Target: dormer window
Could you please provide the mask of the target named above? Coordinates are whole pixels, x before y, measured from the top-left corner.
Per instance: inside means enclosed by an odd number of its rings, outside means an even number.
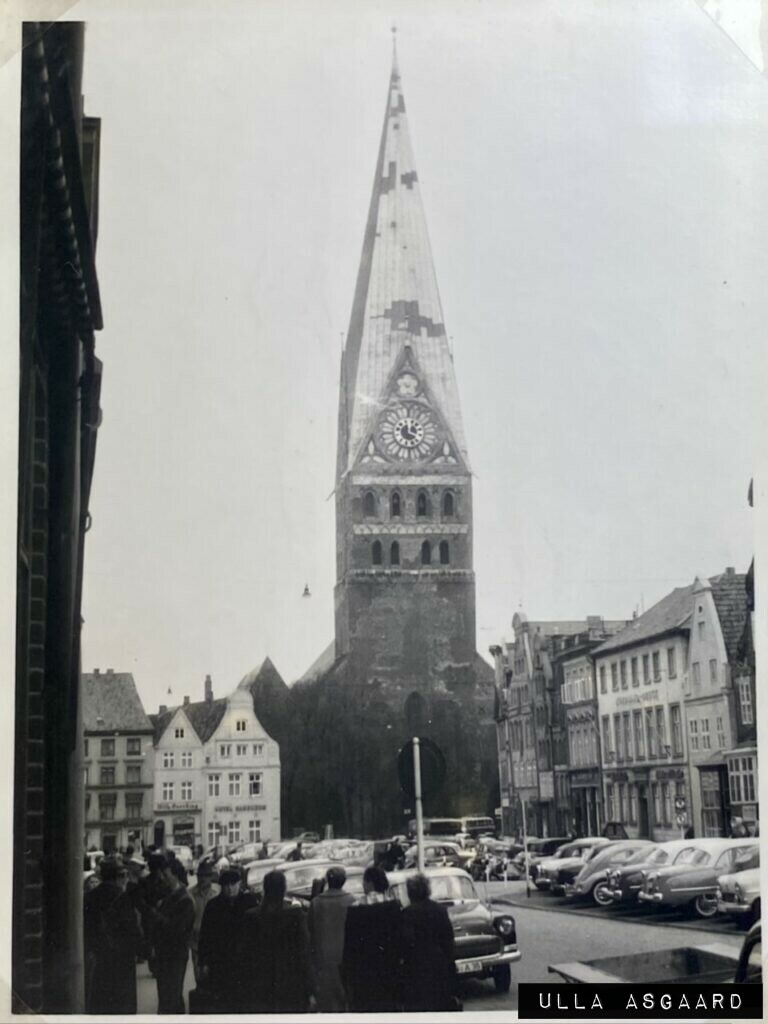
[[[184,734],[185,732],[183,727],[175,727],[175,738],[177,739],[184,738]]]
[[[236,731],[241,732],[245,732],[247,727],[247,720],[243,719],[236,720]]]

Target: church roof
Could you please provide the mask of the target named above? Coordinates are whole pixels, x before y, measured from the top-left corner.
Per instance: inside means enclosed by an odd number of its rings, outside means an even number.
[[[416,169],[412,151],[401,79],[395,59],[392,70],[372,194],[342,368],[340,415],[339,477],[350,469],[378,414],[383,391],[403,347],[410,346],[417,359],[427,385],[465,463],[469,464],[453,364],[444,322]]]

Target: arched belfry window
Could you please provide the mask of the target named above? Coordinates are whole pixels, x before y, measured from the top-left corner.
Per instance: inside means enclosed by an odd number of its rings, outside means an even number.
[[[382,564],[382,545],[380,541],[376,540],[372,546],[372,564],[375,566]]]
[[[421,563],[424,565],[431,565],[431,543],[426,539],[421,546]]]
[[[393,565],[400,565],[400,550],[399,543],[395,541],[391,543],[390,554],[390,563]]]
[[[424,490],[418,492],[417,501],[417,517],[424,517],[428,515],[428,499],[427,494]]]
[[[401,497],[398,491],[394,491],[391,496],[390,503],[390,509],[391,517],[399,517],[401,514]]]
[[[371,491],[367,491],[364,496],[363,503],[363,512],[365,517],[372,517],[376,516],[377,510],[377,504],[376,495]]]
[[[455,513],[455,507],[454,496],[452,492],[448,491],[443,495],[443,517],[453,517]]]
[[[447,566],[450,562],[450,554],[448,541],[444,540],[440,542],[439,548],[440,558],[440,563]]]

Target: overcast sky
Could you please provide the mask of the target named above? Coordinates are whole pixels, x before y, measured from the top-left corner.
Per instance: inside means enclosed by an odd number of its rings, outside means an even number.
[[[394,20],[411,132],[474,472],[474,537],[479,651],[500,640],[520,607],[533,619],[629,616],[700,573],[748,568],[754,519],[745,499],[754,464],[767,299],[768,82],[693,0],[522,0],[499,2],[263,3],[176,5],[79,3],[67,15],[88,20],[84,88],[87,113],[102,118],[98,267],[105,324],[96,348],[104,363],[103,408],[86,551],[83,666],[132,671],[147,708],[202,695],[206,672],[221,696],[268,654],[289,682],[300,675],[333,637],[335,440],[341,336],[348,323],[385,103]]]

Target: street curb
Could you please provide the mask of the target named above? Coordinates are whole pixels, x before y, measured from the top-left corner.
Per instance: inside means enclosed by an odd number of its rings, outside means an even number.
[[[633,924],[649,924],[656,927],[667,927],[687,931],[694,930],[694,926],[678,921],[661,921],[655,920],[651,917],[643,918],[639,917],[613,918],[609,917],[597,910],[581,910],[577,911],[567,910],[562,907],[535,905],[510,897],[491,901],[501,903],[521,909],[535,910],[547,913],[565,913],[575,917],[587,917]],[[713,937],[733,935],[740,935],[738,932],[718,932],[713,933]],[[706,922],[699,928],[706,931]]]

